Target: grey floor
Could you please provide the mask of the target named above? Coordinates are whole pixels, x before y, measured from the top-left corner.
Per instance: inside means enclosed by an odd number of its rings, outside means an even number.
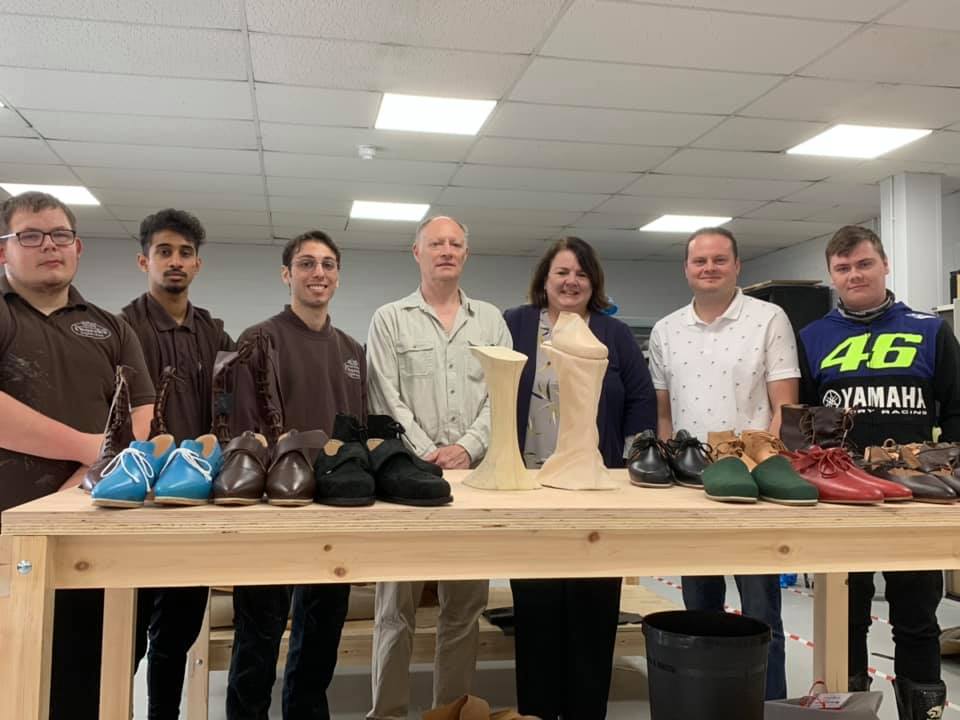
[[[794,591],[783,590],[783,615],[785,632],[800,639],[787,639],[787,666],[788,686],[791,697],[804,694],[812,680],[812,650],[801,641],[813,638],[812,596],[801,586]],[[618,662],[611,689],[608,717],[612,720],[641,720],[649,717],[646,689],[645,664],[643,658],[626,658]],[[370,675],[358,668],[339,670],[331,687],[329,697],[335,720],[359,720],[370,705]],[[512,663],[481,663],[476,679],[475,693],[489,701],[492,707],[514,706],[515,689]],[[893,674],[893,646],[889,624],[875,622],[870,635],[871,666],[881,673]],[[431,691],[431,666],[413,666],[411,676],[413,706],[410,717],[419,719],[421,710],[429,708]],[[211,673],[210,720],[223,720],[226,672]],[[943,677],[948,689],[948,696],[960,703],[960,660],[944,659]],[[884,699],[880,714],[880,720],[896,720],[897,714],[890,682],[877,676],[872,689],[883,689]],[[679,584],[679,578],[665,578],[666,582],[644,577],[642,584],[668,599],[681,604],[680,592],[667,583]],[[960,626],[960,603],[945,598],[938,612],[942,628]],[[135,682],[135,719],[146,718],[145,668],[141,667]],[[887,606],[883,599],[882,578],[878,575],[874,616],[888,618]],[[279,684],[275,689],[270,718],[281,719]],[[728,580],[728,603],[736,607],[738,597],[732,580]],[[960,720],[960,704],[948,708],[943,718]]]

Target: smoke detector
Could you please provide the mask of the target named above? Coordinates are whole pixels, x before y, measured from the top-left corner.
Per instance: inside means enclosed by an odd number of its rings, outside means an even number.
[[[366,144],[357,145],[358,156],[364,160],[370,160],[375,158],[378,150],[377,146]]]

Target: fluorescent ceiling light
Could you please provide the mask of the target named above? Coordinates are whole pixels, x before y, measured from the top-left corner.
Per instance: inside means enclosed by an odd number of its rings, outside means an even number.
[[[425,204],[367,201],[354,200],[350,214],[350,218],[361,219],[390,220],[419,222],[426,214],[430,206]]]
[[[915,129],[839,124],[812,138],[788,150],[788,154],[812,155],[872,159],[929,135],[932,131],[928,129]]]
[[[383,98],[374,128],[381,129],[469,135],[476,135],[497,103],[492,100],[476,100],[405,95],[386,93]]]
[[[100,205],[99,200],[93,196],[87,188],[82,186],[57,185],[20,184],[12,183],[0,183],[0,187],[12,196],[31,191],[43,192],[52,195],[68,205]]]
[[[664,215],[638,229],[642,232],[690,232],[707,227],[717,227],[730,221],[733,217],[680,215]]]

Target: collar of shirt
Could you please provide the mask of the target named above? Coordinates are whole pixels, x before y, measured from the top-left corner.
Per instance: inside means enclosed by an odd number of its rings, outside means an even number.
[[[427,312],[434,313],[433,309],[425,299],[422,294],[422,290],[419,286],[415,291],[400,301],[403,308],[418,308]],[[461,288],[457,288],[462,308],[471,315],[475,314],[471,299],[466,294]]]
[[[328,313],[324,327],[318,331],[313,329],[306,325],[300,317],[292,310],[292,306],[288,304],[284,306],[284,310],[280,317],[300,331],[315,337],[319,337],[326,338],[331,336],[333,331],[332,326],[332,322],[330,314]]]
[[[743,294],[741,289],[737,288],[733,299],[727,308],[714,322],[721,320],[735,320],[739,318],[743,307]],[[708,326],[713,323],[707,324],[696,314],[693,300],[687,307],[686,323],[689,325],[697,325]]]
[[[169,331],[182,328],[191,332],[195,332],[194,323],[194,310],[192,304],[188,303],[187,311],[183,323],[178,325],[166,309],[150,294],[146,293],[146,305],[148,316],[158,331]]]
[[[60,310],[74,308],[83,309],[87,309],[87,303],[76,288],[71,284],[68,291],[68,297],[67,304]],[[16,290],[12,288],[5,274],[0,276],[0,294],[5,298],[12,295],[22,298]],[[24,300],[25,304],[28,301]]]

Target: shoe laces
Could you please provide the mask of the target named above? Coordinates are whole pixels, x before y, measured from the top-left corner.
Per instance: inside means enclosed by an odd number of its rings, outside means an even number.
[[[722,456],[727,457],[734,456],[740,458],[744,457],[746,453],[743,441],[739,439],[725,440],[718,443],[712,448],[715,454],[718,458]]]
[[[825,448],[815,447],[805,453],[812,459],[817,460],[817,469],[819,474],[824,477],[834,477],[848,470],[853,467],[853,463],[847,451],[840,447]]]
[[[664,458],[669,456],[669,449],[668,444],[656,438],[642,437],[639,433],[635,438],[631,446],[628,456],[629,461],[635,460],[641,452],[651,447],[655,447]]]
[[[100,479],[104,478],[118,468],[130,479],[136,483],[140,483],[142,478],[146,478],[148,487],[152,486],[152,481],[154,477],[154,472],[151,464],[145,453],[140,449],[129,447],[124,449],[109,462],[100,473]],[[128,462],[133,464],[133,469]]]
[[[705,453],[709,458],[712,448],[708,443],[704,443],[694,436],[689,436],[683,440],[671,439],[660,443],[663,448],[675,454],[687,449],[693,448]]]
[[[181,457],[194,469],[200,473],[207,482],[212,482],[212,476],[213,472],[212,465],[204,458],[194,451],[188,448],[178,448],[173,451],[160,472],[161,476],[177,457]]]

